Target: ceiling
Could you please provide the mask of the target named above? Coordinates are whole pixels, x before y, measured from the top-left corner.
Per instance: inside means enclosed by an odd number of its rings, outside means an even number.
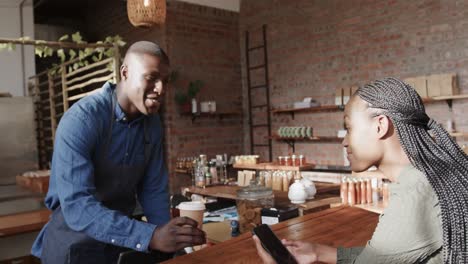
[[[67,20],[71,23],[78,22],[83,19],[85,10],[93,5],[93,1],[89,0],[34,0],[34,17],[35,23],[42,24],[67,24]],[[240,0],[177,0],[180,1],[187,2],[207,6],[239,12]],[[22,0],[0,0],[0,4],[3,2],[7,2],[11,3],[16,2],[19,4]],[[126,0],[113,0],[120,2],[126,2]],[[166,0],[170,2],[175,0]],[[26,0],[31,1],[33,0]]]

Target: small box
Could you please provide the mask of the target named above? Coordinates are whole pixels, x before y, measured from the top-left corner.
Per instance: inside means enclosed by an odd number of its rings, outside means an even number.
[[[285,208],[262,208],[261,211],[261,218],[262,224],[266,224],[271,225],[299,216],[299,211],[297,207],[289,207]]]
[[[440,80],[440,75],[429,75],[431,76],[427,76],[427,87],[428,97],[434,97],[439,96],[441,95]]]
[[[440,92],[442,96],[447,96],[456,95],[459,93],[459,89],[457,79],[457,75],[455,74],[441,74],[439,78]]]
[[[421,77],[416,77],[404,79],[404,83],[405,82],[415,89],[418,94],[419,94],[421,98],[426,98],[428,97],[427,86],[427,81],[425,76],[419,76]]]
[[[350,99],[351,95],[351,88],[344,88],[343,91],[343,105],[347,104]]]
[[[343,101],[343,89],[339,88],[338,87],[335,91],[335,105],[339,105],[340,106],[344,104]]]

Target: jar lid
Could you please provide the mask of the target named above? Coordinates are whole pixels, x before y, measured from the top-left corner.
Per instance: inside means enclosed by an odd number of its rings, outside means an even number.
[[[266,187],[259,185],[250,185],[237,190],[237,195],[239,198],[256,199],[270,197],[273,192],[271,188]]]

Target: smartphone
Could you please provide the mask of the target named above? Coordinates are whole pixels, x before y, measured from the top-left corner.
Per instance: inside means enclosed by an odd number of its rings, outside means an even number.
[[[278,238],[266,224],[263,224],[256,227],[251,232],[256,235],[260,240],[263,247],[273,258],[278,264],[297,264],[296,260]]]

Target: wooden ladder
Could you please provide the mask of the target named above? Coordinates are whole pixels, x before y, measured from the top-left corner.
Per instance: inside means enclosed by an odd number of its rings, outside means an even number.
[[[263,44],[256,46],[250,47],[249,38],[249,31],[245,31],[245,43],[247,76],[248,96],[249,119],[250,141],[250,149],[251,155],[255,153],[256,148],[268,148],[268,156],[270,163],[272,160],[272,148],[271,127],[269,82],[268,61],[267,47],[266,30],[266,25],[262,25]],[[261,104],[253,105],[252,100],[252,91],[255,89],[263,89],[266,97],[266,104]],[[264,84],[252,85],[251,80],[251,71],[259,70],[264,68]],[[255,129],[267,129],[268,138],[267,139],[267,143],[256,143],[253,137]],[[263,63],[251,67],[250,60],[251,52],[252,52],[257,50],[263,50]],[[260,109],[265,111],[267,116],[267,120],[262,122],[254,122],[254,118],[252,114],[253,109]]]

